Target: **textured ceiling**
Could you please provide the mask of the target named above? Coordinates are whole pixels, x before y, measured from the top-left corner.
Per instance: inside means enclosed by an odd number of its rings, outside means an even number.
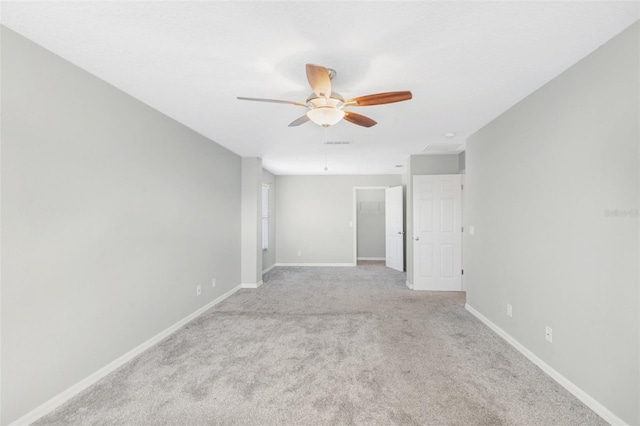
[[[461,151],[468,136],[639,19],[639,3],[603,1],[491,2],[358,2],[354,1],[322,2],[1,2],[1,23],[242,156],[261,156],[264,167],[277,174],[330,174],[401,173],[409,155],[425,152],[436,153]],[[306,111],[299,106],[240,101],[235,96],[261,97],[302,101],[310,94],[304,70],[305,63],[324,65],[338,71],[332,86],[346,98],[385,91],[412,90],[413,100],[395,104],[357,108],[357,112],[375,119],[379,125],[366,129],[343,121],[326,130],[312,123],[290,129],[287,125]],[[351,141],[351,145],[325,145],[323,141]],[[452,139],[443,137],[448,131],[457,133]]]

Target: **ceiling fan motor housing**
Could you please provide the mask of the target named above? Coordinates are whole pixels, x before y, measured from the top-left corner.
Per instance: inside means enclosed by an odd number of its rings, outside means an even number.
[[[337,92],[332,92],[330,98],[320,97],[313,93],[306,99],[307,106],[312,107],[332,105],[337,107],[340,103],[344,103],[344,98]]]

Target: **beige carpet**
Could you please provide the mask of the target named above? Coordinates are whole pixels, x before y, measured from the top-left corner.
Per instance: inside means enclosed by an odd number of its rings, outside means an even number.
[[[405,275],[378,265],[364,265],[352,268],[276,267],[265,278],[265,284],[257,290],[242,290],[38,422],[42,424],[77,425],[129,424],[134,425],[299,425],[357,424],[362,425],[495,425],[506,424],[533,425],[593,425],[606,423],[464,309],[464,293],[413,292],[405,287]]]

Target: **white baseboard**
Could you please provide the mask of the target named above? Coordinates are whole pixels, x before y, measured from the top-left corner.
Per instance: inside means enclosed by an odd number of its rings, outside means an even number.
[[[383,261],[387,259],[383,257],[358,257],[357,260],[364,260],[379,261]]]
[[[263,275],[270,271],[271,270],[276,267],[276,264],[273,264],[273,265],[262,271],[262,273]]]
[[[414,288],[413,284],[412,284],[408,281],[406,281],[406,285],[408,288],[413,290]]]
[[[256,289],[260,287],[263,283],[263,281],[262,280],[257,283],[243,283],[241,284],[241,288],[246,289]]]
[[[553,379],[561,385],[592,410],[606,421],[612,425],[626,425],[625,422],[584,391],[546,363],[532,352],[499,327],[477,311],[468,304],[465,304],[465,308],[472,314],[515,348]]]
[[[353,267],[357,265],[354,263],[276,263],[276,266],[302,266],[325,267]]]
[[[34,422],[43,416],[51,412],[73,397],[120,367],[140,354],[158,343],[215,305],[221,302],[239,290],[242,287],[238,286],[200,308],[191,314],[180,320],[151,338],[90,375],[44,403],[28,413],[11,423],[10,426],[17,426],[28,425]]]

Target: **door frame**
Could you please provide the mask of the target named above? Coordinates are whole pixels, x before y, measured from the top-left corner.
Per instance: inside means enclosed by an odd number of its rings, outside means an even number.
[[[466,178],[466,170],[464,169],[460,171],[461,179],[461,225],[462,229],[461,234],[461,265],[462,271],[464,271],[465,261],[465,230],[467,226],[465,222],[466,217],[465,212],[465,200]],[[462,283],[462,291],[466,292],[467,291],[464,272],[463,272],[461,277]]]
[[[412,216],[413,228],[412,234],[413,254],[413,289],[417,290],[418,272],[421,263],[417,259],[420,253],[416,246],[416,242],[420,233],[419,227],[416,222],[420,217],[419,210],[420,206],[416,199],[419,192],[416,187],[416,179],[457,178],[458,186],[455,191],[459,194],[458,205],[458,214],[456,215],[458,223],[454,223],[455,234],[459,234],[459,269],[454,265],[454,270],[457,270],[456,277],[459,281],[459,288],[454,289],[434,288],[421,288],[418,290],[437,291],[465,291],[463,268],[463,233],[462,229],[463,225],[463,197],[464,175],[459,174],[423,175],[413,175],[412,195],[413,201],[412,206],[413,212]],[[456,257],[454,254],[454,263]]]
[[[403,185],[398,185],[385,190],[385,260],[385,266],[401,272],[405,272],[406,261],[405,220],[405,196],[404,198],[405,189]],[[399,207],[401,213],[398,219],[400,220],[399,227],[396,227],[397,223],[394,219],[394,215],[393,211],[397,208],[395,204],[398,200],[400,204]],[[397,256],[398,248],[401,256],[401,262],[397,265],[397,258],[390,260],[389,255],[390,253]],[[392,200],[391,205],[389,205],[389,200]],[[399,242],[399,248],[397,245]]]
[[[353,209],[352,213],[353,243],[353,266],[357,266],[357,190],[385,190],[391,186],[361,186],[353,187]],[[386,207],[386,200],[385,205]]]

